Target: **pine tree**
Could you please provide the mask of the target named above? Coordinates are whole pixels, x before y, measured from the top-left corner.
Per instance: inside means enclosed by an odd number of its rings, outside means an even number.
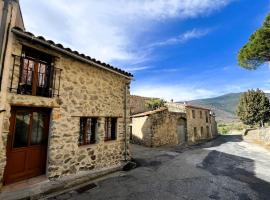
[[[239,51],[238,58],[238,64],[243,67],[247,69],[256,69],[261,65],[270,61],[270,14],[269,14],[266,19],[262,27],[255,32],[256,33],[253,33],[249,40],[249,42]]]

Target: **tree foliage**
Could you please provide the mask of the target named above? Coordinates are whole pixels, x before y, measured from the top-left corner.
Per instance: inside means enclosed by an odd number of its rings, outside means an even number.
[[[269,100],[266,96],[263,91],[262,91],[258,89],[256,90],[249,90],[241,95],[239,103],[237,110],[237,114],[240,119],[244,124],[249,125],[253,125],[251,126],[258,124],[263,125],[265,121],[266,122],[269,121],[270,109],[270,104]]]
[[[150,109],[154,109],[153,110],[161,107],[165,105],[165,101],[163,99],[159,99],[153,98],[151,99],[146,102],[146,107]]]
[[[270,13],[265,20],[262,27],[252,34],[250,38],[248,43],[239,51],[238,58],[238,64],[243,67],[247,69],[256,69],[261,65],[265,63],[270,61]]]

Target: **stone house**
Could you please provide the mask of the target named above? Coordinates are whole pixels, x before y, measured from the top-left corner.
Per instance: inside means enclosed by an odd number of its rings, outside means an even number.
[[[37,37],[31,33],[25,31],[18,0],[6,0],[1,2],[1,17],[2,21],[1,28],[2,43],[0,77],[1,86],[0,97],[0,186],[42,175],[49,179],[53,179],[85,171],[100,170],[116,167],[129,158],[128,149],[128,137],[127,122],[129,118],[129,100],[130,96],[129,87],[132,78],[131,74],[94,59],[48,40],[41,36]]]
[[[191,142],[195,142],[200,140],[209,139],[216,137],[218,133],[217,132],[217,124],[215,118],[215,116],[210,109],[197,106],[189,105],[185,105],[186,110],[185,110],[187,118],[187,127],[188,141]]]
[[[150,111],[138,114],[132,116],[132,134],[131,139],[134,143],[141,144],[146,146],[153,147],[160,146],[168,144],[177,144],[185,142],[186,138],[186,114],[181,112],[170,112],[167,107],[163,107],[152,111]]]
[[[132,142],[152,147],[165,145],[170,144],[195,143],[199,141],[213,138],[217,136],[217,125],[214,116],[209,109],[201,107],[177,103],[167,103],[165,107],[160,108],[156,110],[144,112],[131,116],[132,121],[131,126],[132,126],[131,137]]]

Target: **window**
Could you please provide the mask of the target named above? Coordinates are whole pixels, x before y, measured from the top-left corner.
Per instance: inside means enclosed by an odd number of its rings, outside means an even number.
[[[105,141],[114,140],[116,139],[117,127],[117,118],[114,118],[109,117],[105,118]]]
[[[208,113],[209,112],[205,111],[206,123],[208,123]]]
[[[192,117],[194,120],[196,116],[195,115],[195,110],[192,110]]]
[[[133,138],[132,131],[132,125],[130,125],[130,140],[131,142]]]
[[[22,55],[21,60],[20,79],[19,83],[18,92],[20,94],[32,95],[37,96],[43,96],[48,97],[52,96],[53,78],[53,74],[55,73],[53,70],[52,64],[53,60],[52,56],[46,54],[42,52],[37,51],[27,47],[23,47]]]
[[[203,137],[204,133],[203,127],[201,127],[201,137]]]
[[[46,139],[47,137],[47,133],[49,117],[49,111],[45,110],[41,110],[32,108],[32,109],[28,108],[28,109],[24,108],[26,109],[22,109],[14,110],[15,114],[14,121],[11,123],[15,123],[14,127],[13,148],[18,148],[34,146],[39,145],[43,145],[47,143]]]
[[[207,137],[210,137],[210,130],[209,126],[206,126],[207,133]]]
[[[194,136],[197,137],[197,129],[198,128],[194,127]]]
[[[79,145],[83,145],[92,144],[96,143],[96,139],[97,125],[97,118],[86,117],[82,117],[81,119],[80,117],[80,130],[79,141]]]
[[[202,119],[202,111],[200,111],[200,119]]]

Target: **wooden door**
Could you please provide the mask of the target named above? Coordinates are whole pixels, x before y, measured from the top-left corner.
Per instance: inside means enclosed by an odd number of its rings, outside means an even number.
[[[180,119],[178,122],[177,126],[177,130],[178,144],[181,144],[186,142],[186,120],[184,119]]]
[[[48,139],[49,117],[50,111],[46,109],[32,108],[12,108],[10,122],[10,132],[8,137],[7,150],[7,163],[5,171],[4,180],[4,184],[8,184],[27,179],[44,174],[46,170],[46,163],[47,153]]]

